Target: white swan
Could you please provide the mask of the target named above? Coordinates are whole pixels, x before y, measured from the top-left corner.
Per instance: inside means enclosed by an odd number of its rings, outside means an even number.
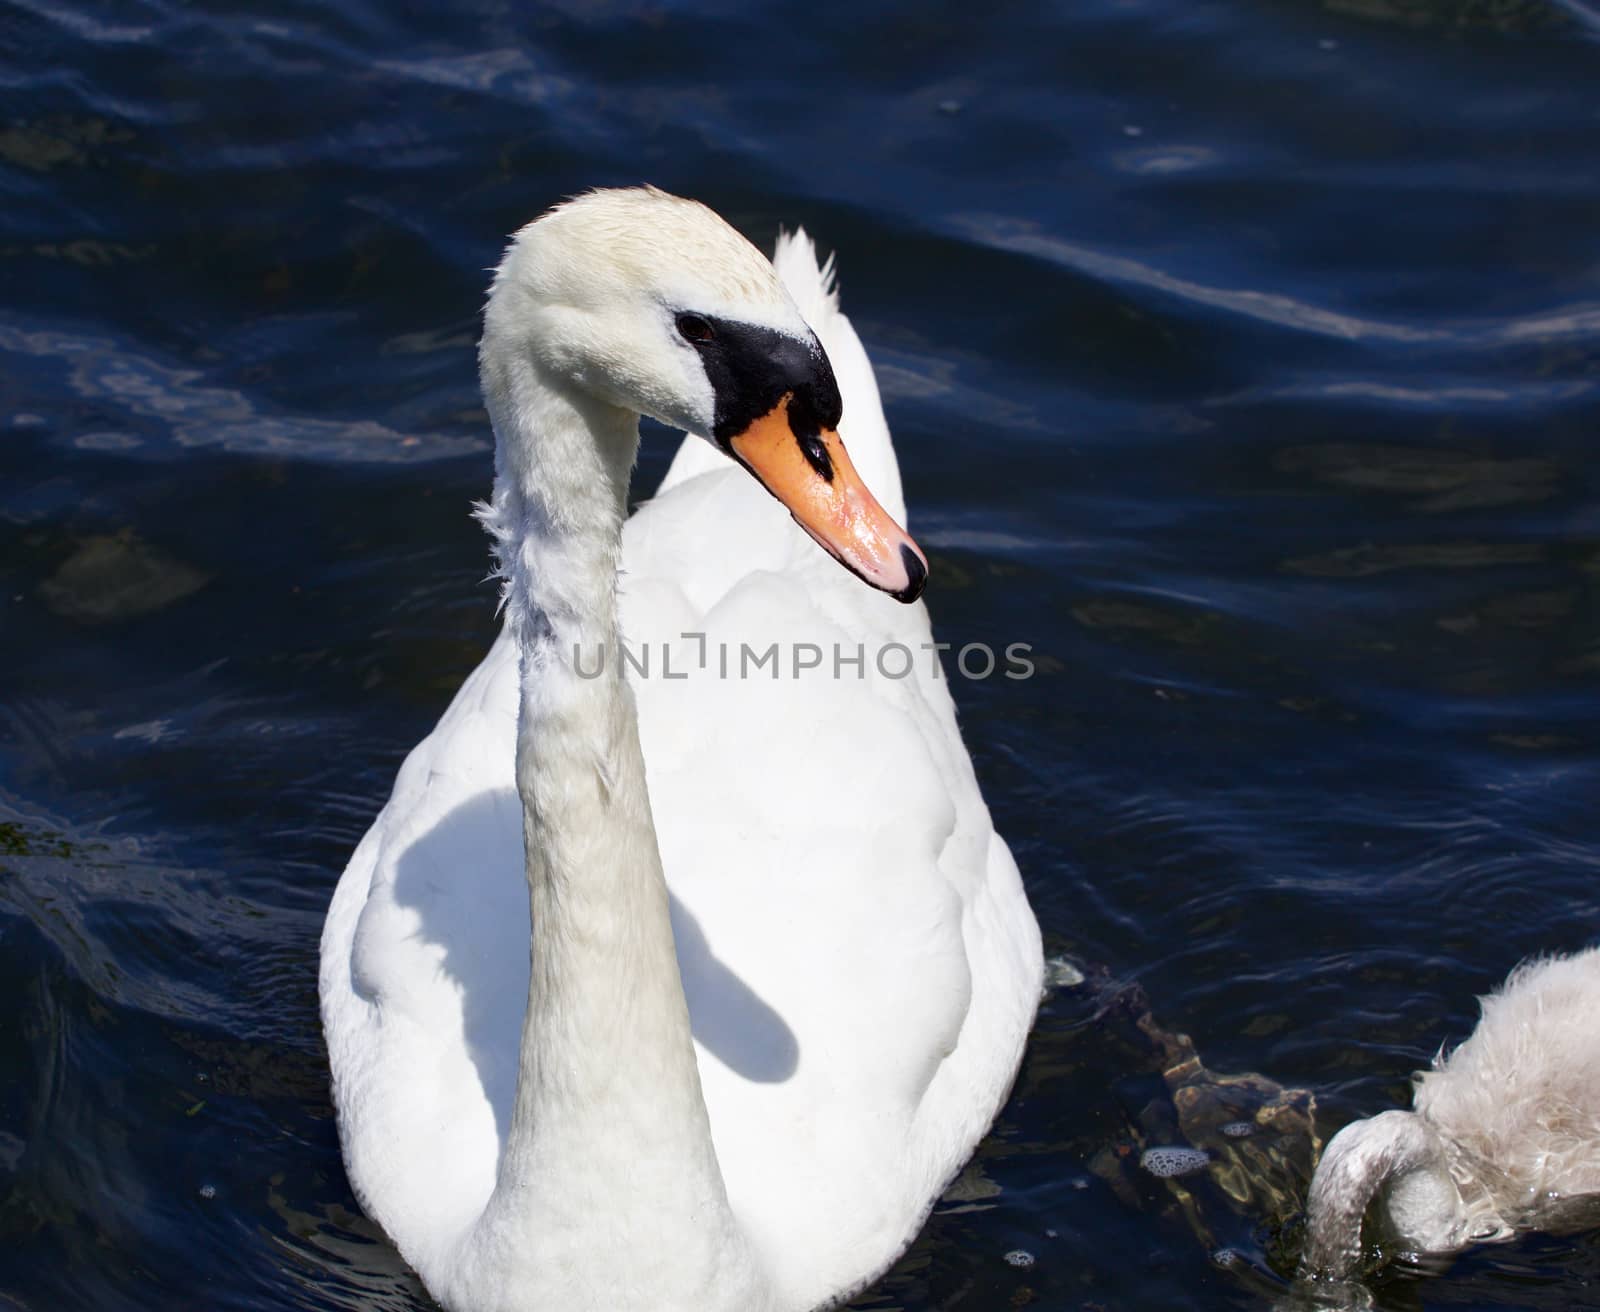
[[[454,1312],[746,1312],[824,1307],[858,1290],[894,1262],[996,1114],[1017,1068],[1042,986],[1040,937],[1007,846],[994,832],[932,656],[927,611],[914,601],[926,567],[903,530],[899,477],[869,363],[803,233],[780,241],[774,267],[707,208],[648,188],[592,193],[555,209],[517,234],[493,280],[479,359],[498,446],[489,525],[505,584],[506,630],[417,749],[338,884],[323,935],[320,994],[345,1158],[354,1190],[440,1302]],[[624,522],[640,412],[714,440],[686,439],[656,498]],[[649,677],[617,660],[619,632]],[[852,580],[810,538],[879,590]]]
[[[1525,963],[1482,1003],[1482,1018],[1471,1036],[1430,1071],[1418,1074],[1413,1112],[1394,1110],[1348,1125],[1332,1139],[1314,1175],[1308,1202],[1308,1229],[1299,1274],[1307,1280],[1352,1281],[1363,1263],[1362,1219],[1376,1199],[1383,1231],[1404,1250],[1443,1254],[1533,1229],[1557,1230],[1594,1222],[1600,1186],[1600,948],[1574,955]]]

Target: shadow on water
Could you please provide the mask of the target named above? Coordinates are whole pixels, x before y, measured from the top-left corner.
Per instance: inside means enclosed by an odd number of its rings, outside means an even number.
[[[528,891],[522,868],[521,801],[513,789],[499,789],[458,805],[408,847],[395,866],[394,900],[420,915],[419,936],[445,950],[444,967],[461,991],[466,1040],[503,1143],[515,1093],[530,968]],[[669,902],[672,927],[695,1040],[712,1056],[747,1081],[779,1084],[792,1076],[800,1058],[797,1038],[783,1017],[720,960],[696,918],[674,895]]]

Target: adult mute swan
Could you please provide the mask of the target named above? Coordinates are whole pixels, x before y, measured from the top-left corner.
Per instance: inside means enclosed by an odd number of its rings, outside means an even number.
[[[1416,1079],[1413,1112],[1392,1110],[1347,1126],[1331,1140],[1313,1177],[1308,1204],[1308,1231],[1300,1269],[1302,1279],[1347,1282],[1357,1278],[1363,1261],[1362,1224],[1370,1205],[1377,1201],[1382,1229],[1404,1250],[1445,1254],[1475,1243],[1509,1238],[1518,1231],[1573,1229],[1600,1220],[1600,967],[1600,948],[1570,956],[1531,961],[1514,970],[1498,991],[1482,999],[1482,1018],[1470,1038]]]
[[[1008,848],[993,830],[934,660],[921,590],[926,562],[904,530],[899,476],[868,360],[803,234],[781,239],[773,265],[706,207],[649,188],[595,192],[560,206],[517,233],[496,273],[484,317],[479,364],[496,441],[494,496],[483,512],[504,584],[505,630],[428,737],[414,749],[337,886],[323,935],[320,994],[345,1160],[357,1196],[451,1312],[799,1312],[847,1298],[894,1262],[995,1116],[1015,1075],[1043,982],[1040,937]],[[686,438],[656,497],[626,519],[640,413],[707,438]]]

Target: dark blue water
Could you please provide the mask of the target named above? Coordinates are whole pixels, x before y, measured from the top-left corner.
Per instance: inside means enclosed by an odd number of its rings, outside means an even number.
[[[1093,0],[1047,5],[774,6],[757,18],[736,3],[399,6],[13,2],[0,13],[0,1309],[426,1309],[426,1294],[356,1208],[338,1154],[314,993],[318,934],[331,887],[394,777],[495,632],[484,542],[466,510],[490,479],[473,359],[477,307],[506,233],[570,191],[643,179],[708,201],[760,243],[798,222],[838,252],[845,302],[878,364],[943,640],[1033,643],[1039,677],[955,685],[986,795],[1018,856],[1051,951],[1089,970],[1046,1002],[1015,1096],[969,1174],[862,1310],[1265,1308],[1293,1270],[1312,1136],[1406,1099],[1408,1074],[1474,1022],[1475,999],[1526,953],[1579,947],[1600,935],[1600,19],[1573,0]],[[1382,1308],[1600,1308],[1600,1242],[1539,1238],[1378,1282]],[[1145,1143],[1184,1141],[1194,1114],[1160,1075],[1186,1031],[1210,1073],[1194,1087],[1203,1109],[1283,1100],[1284,1128],[1212,1172],[1164,1183],[1132,1165]],[[659,439],[642,456],[646,488],[671,453]]]

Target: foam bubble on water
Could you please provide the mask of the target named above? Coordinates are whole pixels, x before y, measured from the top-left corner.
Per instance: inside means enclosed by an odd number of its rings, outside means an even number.
[[[1211,1162],[1207,1152],[1193,1148],[1177,1146],[1160,1146],[1146,1149],[1140,1159],[1140,1167],[1160,1178],[1170,1178],[1189,1174],[1203,1169]]]
[[[1005,1261],[1011,1266],[1021,1268],[1031,1267],[1035,1262],[1035,1256],[1025,1250],[1018,1249],[1005,1253]]]
[[[1225,1136],[1231,1138],[1242,1138],[1249,1137],[1255,1132],[1255,1126],[1250,1121],[1233,1121],[1220,1126],[1220,1132]]]
[[[206,1184],[201,1186],[198,1192],[201,1198],[209,1200],[215,1198],[217,1192],[215,1186],[210,1184]]]
[[[1212,1261],[1218,1266],[1224,1268],[1233,1267],[1240,1259],[1240,1255],[1235,1249],[1225,1247],[1219,1249],[1212,1253]]]

